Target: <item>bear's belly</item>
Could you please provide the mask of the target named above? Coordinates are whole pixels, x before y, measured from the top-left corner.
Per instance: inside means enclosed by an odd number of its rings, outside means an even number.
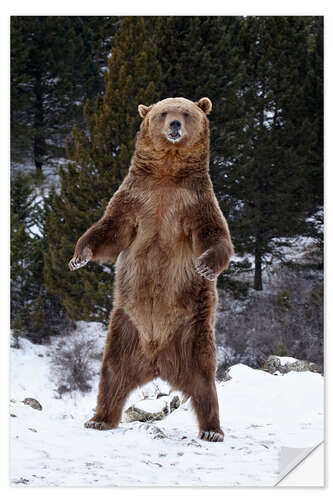
[[[194,309],[193,298],[189,292],[189,284],[196,281],[199,277],[194,269],[193,256],[187,245],[174,245],[172,249],[167,245],[163,245],[158,235],[151,239],[150,245],[134,245],[119,255],[116,265],[116,278],[115,307],[123,307],[137,328],[144,343],[152,345],[157,349],[163,347],[182,324],[188,322],[193,316]]]

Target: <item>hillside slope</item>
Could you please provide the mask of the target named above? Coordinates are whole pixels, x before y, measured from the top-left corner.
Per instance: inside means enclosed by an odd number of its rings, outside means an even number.
[[[118,429],[102,432],[86,429],[82,425],[91,415],[96,402],[98,375],[94,376],[93,390],[84,396],[78,392],[58,398],[50,369],[50,346],[33,345],[28,340],[22,340],[20,349],[11,349],[11,482],[15,485],[50,486],[270,486],[277,482],[280,446],[301,447],[313,446],[323,440],[323,377],[317,373],[303,372],[276,376],[238,364],[230,369],[231,380],[217,384],[222,424],[225,434],[225,443],[208,443],[198,439],[196,422],[189,400],[162,421],[152,423],[122,422]],[[151,396],[154,392],[150,386],[138,391],[132,395],[126,406],[142,398],[143,393]],[[28,397],[35,398],[43,405],[41,412],[21,402]],[[105,332],[93,332],[90,326],[89,334],[102,343]],[[96,361],[96,374],[100,364]],[[152,407],[159,400],[151,401]]]

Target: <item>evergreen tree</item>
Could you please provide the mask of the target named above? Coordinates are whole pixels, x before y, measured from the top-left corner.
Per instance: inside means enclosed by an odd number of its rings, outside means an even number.
[[[157,18],[154,30],[158,47],[158,56],[162,66],[162,98],[182,96],[194,100],[198,100],[204,96],[208,96],[214,105],[210,117],[211,145],[211,174],[215,189],[218,191],[218,177],[219,169],[218,160],[221,156],[230,159],[235,147],[234,140],[241,118],[238,92],[242,75],[241,68],[241,60],[237,43],[238,35],[243,20],[236,16],[168,16]]]
[[[306,42],[307,56],[306,73],[303,75],[304,91],[305,98],[303,102],[305,109],[305,117],[310,121],[314,136],[314,140],[309,159],[307,163],[307,181],[312,197],[312,202],[315,208],[319,205],[323,205],[323,185],[324,163],[324,141],[323,136],[324,132],[323,81],[323,51],[324,47],[323,36],[323,16],[314,17],[309,16],[302,18],[307,35]],[[297,109],[291,108],[295,111]]]
[[[38,212],[35,207],[36,203],[36,197],[33,192],[27,181],[21,173],[11,180],[11,319],[14,320],[18,313],[38,292],[38,284],[34,282],[31,262],[35,262],[34,258],[36,242],[32,230],[36,226]]]
[[[82,105],[88,97],[94,96],[101,88],[103,73],[99,65],[101,56],[109,52],[117,18],[100,18],[101,26],[100,31],[93,31],[96,22],[94,18],[75,16],[13,16],[11,20],[11,143],[12,160],[20,162],[30,157],[40,172],[45,164],[50,164],[59,157],[64,157],[65,137],[70,131],[72,122],[82,123]],[[101,35],[106,38],[101,40]],[[108,35],[104,34],[108,29]]]
[[[71,318],[89,320],[107,321],[111,303],[113,273],[110,267],[91,263],[77,273],[71,273],[68,268],[68,262],[72,256],[76,241],[85,230],[102,216],[109,200],[119,186],[129,167],[131,156],[134,150],[135,136],[140,124],[137,108],[140,103],[152,103],[159,99],[158,89],[161,72],[156,56],[156,48],[146,28],[148,22],[141,17],[125,17],[122,21],[121,29],[115,38],[114,45],[105,78],[105,92],[92,101],[87,101],[84,109],[87,131],[73,127],[73,141],[68,143],[68,157],[70,161],[67,168],[60,169],[61,189],[60,194],[54,194],[47,225],[47,231],[49,242],[49,250],[46,256],[45,279],[48,290],[59,297]]]
[[[29,177],[19,173],[12,178],[11,185],[11,326],[16,337],[25,336],[36,342],[41,342],[48,339],[50,335],[54,335],[65,329],[68,323],[63,308],[57,298],[46,292],[43,280],[43,255],[47,248],[47,240],[44,233],[45,229],[45,207],[42,197],[38,195],[32,186]]]
[[[246,17],[240,34],[241,48],[243,55],[243,82],[239,92],[241,96],[240,104],[244,119],[237,136],[239,147],[232,161],[221,160],[223,190],[229,196],[231,227],[238,252],[242,250],[252,253],[255,257],[254,287],[258,290],[262,289],[262,265],[264,255],[273,253],[276,246],[275,238],[303,234],[306,230],[305,218],[314,208],[309,181],[312,177],[312,170],[309,160],[317,139],[316,131],[306,112],[307,101],[306,82],[306,75],[311,66],[308,48],[308,35],[304,19],[293,17],[263,17]]]

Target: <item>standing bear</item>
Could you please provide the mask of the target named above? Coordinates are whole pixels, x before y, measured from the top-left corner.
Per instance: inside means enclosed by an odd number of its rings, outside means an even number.
[[[216,282],[218,275],[228,267],[233,248],[227,223],[216,200],[209,174],[209,124],[207,116],[212,108],[211,100],[205,97],[196,102],[183,98],[168,98],[150,106],[138,105],[139,114],[143,119],[136,141],[136,147],[127,176],[107,206],[104,216],[81,236],[76,245],[74,255],[69,264],[70,270],[76,270],[90,261],[115,262],[115,294],[101,370],[97,408],[94,416],[85,423],[85,427],[101,430],[115,428],[119,423],[125,401],[133,389],[157,377],[167,380],[172,387],[190,396],[199,423],[199,438],[210,441],[223,441],[215,383],[216,355],[214,324],[217,299]]]

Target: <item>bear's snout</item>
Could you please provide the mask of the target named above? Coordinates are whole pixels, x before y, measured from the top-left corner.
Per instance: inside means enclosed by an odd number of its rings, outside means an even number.
[[[170,122],[168,126],[167,135],[168,140],[174,143],[175,142],[179,141],[183,135],[181,121],[175,119],[171,121]]]

